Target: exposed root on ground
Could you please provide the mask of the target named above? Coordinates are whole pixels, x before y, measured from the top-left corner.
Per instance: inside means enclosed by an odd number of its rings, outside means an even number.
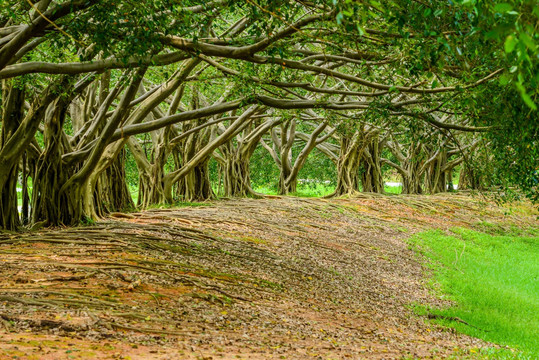
[[[485,223],[501,229],[511,226],[538,226],[528,208],[513,214],[491,203],[461,195],[415,196],[382,196],[374,194],[360,195],[351,198],[326,199],[305,199],[281,197],[221,201],[208,206],[153,210],[129,214],[113,214],[110,219],[91,226],[36,231],[20,234],[0,233],[0,328],[4,328],[0,343],[0,356],[27,356],[16,352],[10,344],[17,340],[19,352],[21,337],[31,333],[37,339],[66,336],[70,339],[78,338],[80,347],[105,341],[116,341],[116,348],[134,358],[147,358],[148,352],[166,349],[164,354],[151,358],[186,358],[221,354],[226,358],[242,357],[251,359],[329,357],[395,358],[406,356],[438,358],[484,344],[475,340],[437,328],[411,312],[410,305],[415,303],[441,305],[424,286],[423,269],[403,239],[414,232],[433,227],[447,230],[456,226],[483,228]],[[111,352],[96,345],[97,359]],[[50,352],[50,360],[58,354],[40,340]],[[127,344],[139,344],[137,350]]]

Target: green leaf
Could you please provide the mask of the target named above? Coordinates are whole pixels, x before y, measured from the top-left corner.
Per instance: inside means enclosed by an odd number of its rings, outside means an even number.
[[[506,54],[507,53],[511,53],[515,48],[518,43],[518,40],[512,35],[510,35],[506,38],[504,46]]]
[[[507,85],[509,83],[510,79],[508,75],[506,74],[504,74],[500,76],[499,81],[501,85]]]
[[[344,17],[342,12],[339,12],[336,17],[336,20],[339,25],[341,24]]]
[[[530,96],[526,93],[521,93],[521,96],[523,100],[529,108],[530,107],[533,111],[537,110],[537,106],[533,101]]]
[[[505,13],[510,11],[514,9],[513,8],[510,4],[506,3],[495,4],[494,9],[495,11],[501,13]]]
[[[537,106],[531,98],[527,93],[525,87],[520,83],[519,82],[515,83],[516,86],[521,95],[521,97],[527,106],[531,108],[533,111],[537,110]]]
[[[519,36],[520,41],[521,41],[530,49],[535,52],[537,50],[537,46],[534,41],[528,34],[524,33],[520,33]]]

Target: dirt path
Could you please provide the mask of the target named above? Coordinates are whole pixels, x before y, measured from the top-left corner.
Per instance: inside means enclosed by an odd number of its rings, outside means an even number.
[[[273,197],[261,200],[240,200],[220,201],[206,206],[156,210],[120,216],[87,227],[47,230],[23,234],[0,234],[0,359],[343,359],[371,358],[375,359],[469,357],[485,343],[440,329],[412,313],[412,304],[440,304],[425,287],[423,268],[404,240],[414,232],[433,227],[445,229],[455,226],[502,228],[511,224],[524,227],[535,221],[526,209],[509,214],[507,210],[466,196],[446,195],[426,197],[364,197],[351,199],[323,200]]]

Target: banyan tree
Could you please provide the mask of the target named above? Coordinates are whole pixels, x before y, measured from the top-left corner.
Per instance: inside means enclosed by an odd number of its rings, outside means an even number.
[[[281,174],[273,181],[280,194],[293,193],[313,151],[327,156],[336,166],[334,197],[360,191],[384,193],[384,173],[393,169],[400,176],[404,194],[433,193],[452,189],[454,173],[459,169],[462,186],[479,187],[479,169],[470,163],[479,145],[490,146],[498,152],[487,161],[505,161],[499,155],[504,145],[510,154],[525,154],[511,129],[489,114],[485,105],[498,106],[492,91],[512,100],[516,92],[499,89],[498,76],[509,82],[506,59],[501,61],[494,42],[477,40],[477,30],[463,29],[453,21],[454,9],[451,4],[439,3],[447,18],[437,14],[424,19],[422,2],[367,3],[344,1],[186,1],[157,0],[152,2],[82,0],[8,1],[0,10],[1,135],[0,140],[0,228],[13,230],[22,226],[67,225],[96,219],[114,211],[180,201],[203,201],[217,196],[209,165],[215,159],[226,197],[261,195],[252,188],[251,158],[257,149],[263,149]],[[534,115],[518,116],[517,104],[500,109],[507,117],[525,126]],[[524,185],[530,176],[534,157],[527,156],[515,179]],[[138,176],[136,205],[126,180],[133,171]],[[518,92],[527,105],[534,104],[527,87],[519,83]],[[535,146],[533,123],[525,134],[523,144]],[[479,46],[488,56],[476,57]],[[129,161],[137,169],[126,172]],[[464,38],[472,44],[462,47]]]

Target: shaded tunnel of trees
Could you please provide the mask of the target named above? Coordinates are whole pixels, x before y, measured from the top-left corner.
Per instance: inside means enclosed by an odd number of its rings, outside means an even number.
[[[291,1],[246,0],[184,1],[165,0],[130,2],[97,0],[41,1],[3,1],[0,11],[1,134],[0,139],[0,229],[75,224],[114,212],[178,201],[204,201],[218,196],[235,197],[260,196],[253,185],[253,155],[267,159],[255,166],[274,166],[280,171],[273,184],[283,196],[296,191],[302,171],[317,172],[316,166],[331,166],[335,197],[360,192],[384,193],[384,172],[390,171],[400,178],[403,194],[428,194],[451,191],[458,170],[458,189],[518,189],[525,195],[537,200],[539,119],[537,109],[539,74],[538,10],[533,1],[522,1],[505,7],[495,3],[395,0],[386,2],[333,0]],[[136,163],[138,197],[135,205],[128,186],[127,160]]]

